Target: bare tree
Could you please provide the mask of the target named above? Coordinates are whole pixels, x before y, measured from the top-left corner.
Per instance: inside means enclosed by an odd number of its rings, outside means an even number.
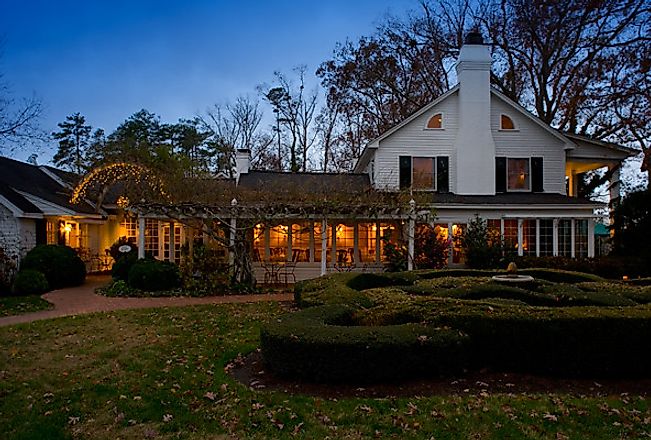
[[[269,134],[262,132],[260,128],[264,113],[260,110],[259,101],[247,97],[240,97],[232,104],[227,104],[223,107],[217,104],[207,111],[205,117],[199,117],[204,129],[209,133],[208,142],[214,153],[216,171],[232,178],[235,172],[235,154],[238,149],[247,149],[251,151],[252,168],[266,167],[270,159],[268,149],[272,142]]]
[[[299,66],[292,70],[297,76],[296,81],[280,72],[275,72],[274,86],[262,85],[258,87],[267,102],[271,105],[276,116],[276,125],[275,130],[278,137],[278,157],[284,156],[285,149],[289,154],[289,167],[290,172],[306,171],[309,166],[310,151],[314,145],[317,135],[314,125],[317,113],[318,93],[316,89],[310,92],[306,91],[306,66]],[[276,169],[280,170],[284,169],[284,164],[280,160]]]
[[[18,145],[25,141],[35,139],[42,140],[46,137],[39,128],[39,120],[43,111],[42,101],[34,96],[29,98],[17,99],[12,96],[12,92],[10,86],[4,79],[4,75],[0,71],[0,140],[5,148],[6,145]],[[2,49],[3,43],[0,39],[0,61],[2,56]]]

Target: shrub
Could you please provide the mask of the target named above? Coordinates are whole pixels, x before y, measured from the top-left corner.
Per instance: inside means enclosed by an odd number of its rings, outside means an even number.
[[[450,245],[450,240],[444,239],[437,234],[436,230],[428,225],[419,225],[416,231],[414,242],[414,264],[416,268],[423,269],[435,269],[447,266],[448,262],[449,249]]]
[[[488,228],[487,221],[477,216],[469,222],[461,240],[467,266],[474,269],[495,268],[499,267],[503,265],[505,248],[499,232],[492,231]]]
[[[539,268],[534,268],[530,269],[526,269],[518,270],[518,274],[529,275],[537,279],[541,279],[557,283],[570,283],[570,284],[583,282],[598,281],[604,281],[601,277],[587,273],[576,272],[563,270]]]
[[[404,245],[394,243],[387,238],[382,237],[383,245],[383,253],[385,257],[385,261],[384,265],[387,272],[399,272],[407,270],[408,250]]]
[[[361,273],[351,278],[346,282],[346,286],[358,291],[374,288],[383,287],[405,285],[413,285],[418,279],[417,275],[410,272],[399,272],[397,273],[384,274],[370,273]]]
[[[178,267],[172,263],[149,259],[139,260],[130,268],[128,276],[128,286],[147,291],[157,291],[173,289],[180,286],[180,279]]]
[[[56,289],[69,286],[76,286],[84,283],[86,272],[85,264],[73,249],[67,246],[55,245],[38,245],[29,251],[22,261],[20,266],[21,270],[26,269],[34,269],[44,274],[51,289]]]
[[[128,297],[133,296],[134,292],[132,288],[130,288],[126,281],[122,280],[116,280],[110,284],[110,285],[103,289],[103,294],[110,297]]]
[[[138,249],[136,245],[128,240],[124,235],[111,245],[109,252],[114,261],[116,261],[123,257],[132,255],[137,257]],[[119,248],[126,245],[128,245],[131,249],[127,252],[120,252]]]
[[[129,272],[131,268],[138,260],[137,253],[129,253],[121,256],[113,263],[111,271],[112,278],[115,280],[127,281]]]
[[[18,272],[15,278],[12,290],[14,294],[21,295],[41,295],[49,290],[48,282],[44,274],[38,271],[31,269],[25,269]]]
[[[357,306],[368,307],[373,305],[367,296],[352,288],[347,286],[347,282],[360,274],[352,273],[337,273],[324,276],[311,280],[303,281],[296,283],[294,290],[294,298],[299,307],[305,308],[327,304],[345,304],[353,306]]]
[[[362,327],[353,325],[353,308],[341,305],[329,305],[308,309],[282,317],[261,329],[261,347],[265,362],[270,369],[281,376],[324,382],[372,382],[386,380],[406,379],[414,376],[447,374],[461,371],[466,364],[467,351],[465,347],[468,338],[456,331],[413,324],[379,327]]]
[[[228,261],[222,250],[217,249],[213,249],[203,244],[195,244],[191,255],[187,246],[182,247],[184,257],[181,272],[184,288],[190,290],[211,293],[228,290],[237,292],[242,286],[231,284]]]
[[[649,230],[651,230],[651,191],[647,190],[642,190],[630,193],[622,199],[621,203],[617,205],[614,211],[614,252],[619,255],[633,255],[642,256],[647,259],[651,257],[651,241],[648,237]]]

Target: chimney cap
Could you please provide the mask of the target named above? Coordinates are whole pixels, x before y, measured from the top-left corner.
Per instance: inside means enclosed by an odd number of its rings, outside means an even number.
[[[483,37],[481,33],[479,31],[475,29],[476,30],[471,30],[466,36],[464,42],[464,44],[473,45],[483,45],[484,43]]]
[[[250,150],[247,148],[239,148],[235,151],[237,151],[237,153],[250,153]]]

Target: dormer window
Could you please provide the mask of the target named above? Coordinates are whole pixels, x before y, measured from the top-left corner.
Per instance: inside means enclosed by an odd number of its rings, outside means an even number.
[[[442,129],[443,127],[443,115],[442,113],[438,113],[434,115],[428,120],[427,127],[429,129]]]
[[[500,125],[500,129],[503,130],[515,130],[516,128],[512,118],[504,114],[501,115]]]

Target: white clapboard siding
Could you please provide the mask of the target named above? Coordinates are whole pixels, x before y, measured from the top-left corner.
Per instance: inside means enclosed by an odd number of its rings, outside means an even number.
[[[565,194],[565,155],[564,144],[556,137],[505,102],[493,93],[491,101],[491,127],[496,147],[496,156],[525,158],[534,157],[543,157],[544,187],[544,192]],[[500,120],[502,113],[507,115],[515,122],[516,130],[512,131],[500,130]]]
[[[456,160],[453,146],[457,131],[458,95],[454,93],[433,108],[413,120],[380,142],[375,154],[374,167],[374,182],[377,189],[395,190],[399,189],[399,156],[403,155],[428,157],[449,156],[450,180],[450,191],[455,192],[454,181],[455,183]],[[427,122],[435,113],[443,113],[443,129],[426,129]]]

